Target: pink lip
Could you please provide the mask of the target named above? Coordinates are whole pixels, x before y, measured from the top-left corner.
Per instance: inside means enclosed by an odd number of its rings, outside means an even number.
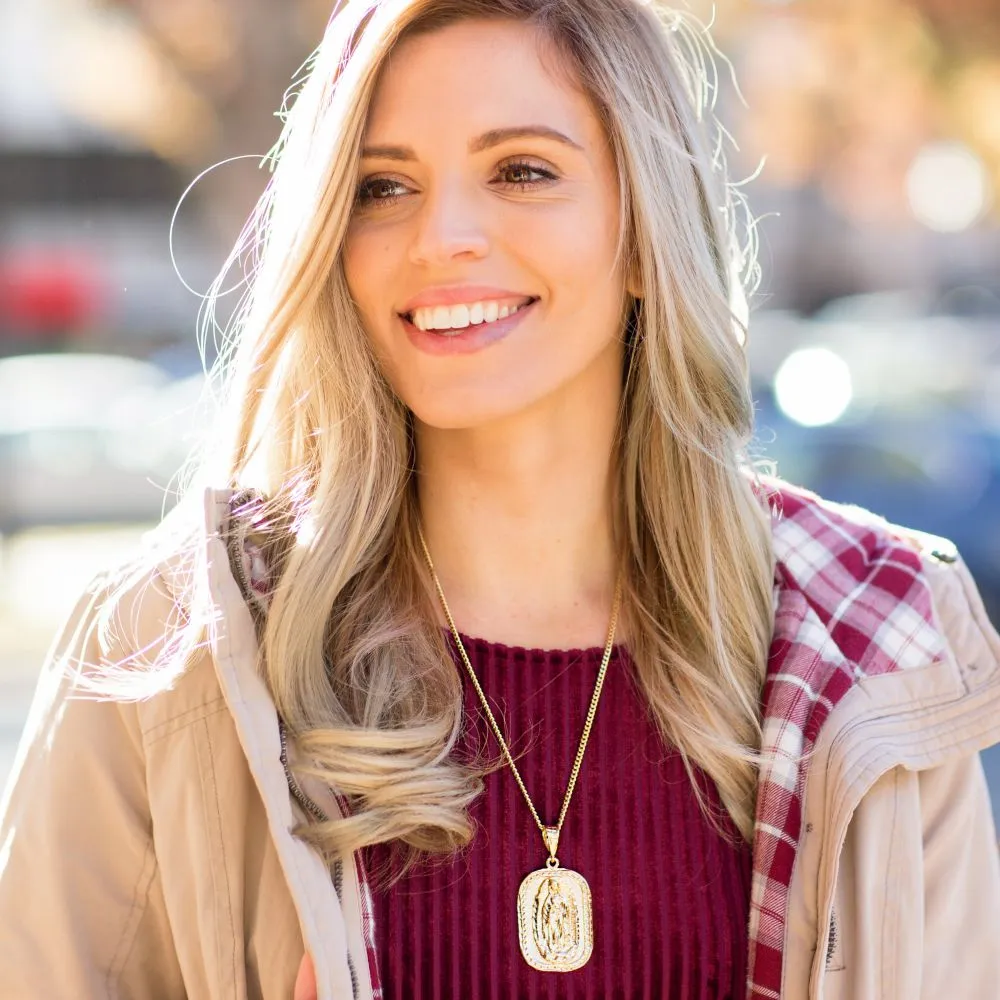
[[[519,300],[528,301],[531,297],[512,291],[491,286],[461,285],[439,286],[426,289],[406,303],[399,313],[411,314],[416,308],[467,303],[488,300]]]
[[[411,342],[417,349],[429,354],[442,355],[471,353],[482,349],[505,338],[521,321],[535,304],[536,299],[528,305],[520,307],[516,313],[493,322],[470,326],[455,334],[444,334],[439,331],[421,331],[403,315],[399,318]]]

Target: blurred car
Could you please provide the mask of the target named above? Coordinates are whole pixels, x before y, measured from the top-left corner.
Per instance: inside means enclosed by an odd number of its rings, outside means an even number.
[[[170,482],[190,446],[187,431],[198,380],[173,381],[163,369],[147,362],[121,356],[86,354],[39,354],[0,359],[0,533],[10,533],[36,524],[156,520],[171,504]]]

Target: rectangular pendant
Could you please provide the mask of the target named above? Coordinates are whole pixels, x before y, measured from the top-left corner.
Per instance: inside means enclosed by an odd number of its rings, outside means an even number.
[[[589,960],[593,949],[593,920],[590,888],[584,877],[577,872],[559,867],[547,867],[528,874],[521,883],[517,900],[519,941],[523,957],[530,966],[541,971],[567,972],[579,969]]]

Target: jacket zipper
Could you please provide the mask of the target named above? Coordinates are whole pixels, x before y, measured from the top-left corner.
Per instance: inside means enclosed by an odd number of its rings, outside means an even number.
[[[238,508],[248,501],[251,497],[250,491],[243,491],[232,496],[229,501],[230,513],[230,518],[224,540],[226,545],[230,566],[241,590],[244,601],[252,613],[254,609],[254,590],[250,579],[243,564],[243,555],[242,532],[233,522],[232,511],[234,507]]]
[[[280,759],[289,789],[295,799],[304,810],[315,819],[321,822],[329,821],[329,817],[323,809],[310,797],[303,790],[289,767],[288,760],[287,730],[283,720],[279,718]],[[338,899],[343,899],[343,862],[335,859],[330,866],[333,887]],[[352,985],[352,994],[357,999],[360,994],[359,979],[353,958],[348,950],[347,957],[348,967]]]
[[[280,751],[280,759],[290,791],[301,807],[315,819],[321,822],[329,821],[329,816],[303,791],[288,764],[287,730],[283,720],[279,719]]]
[[[838,928],[837,925],[836,910],[832,908],[830,918],[828,940],[826,952],[826,969],[830,969],[833,958],[837,945]]]

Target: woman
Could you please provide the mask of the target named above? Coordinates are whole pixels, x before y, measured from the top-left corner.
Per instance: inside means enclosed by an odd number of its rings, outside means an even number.
[[[405,0],[346,4],[333,19],[287,120],[273,180],[248,237],[257,267],[227,365],[226,434],[205,483],[162,525],[143,565],[96,582],[61,636],[42,681],[4,819],[0,914],[0,991],[4,997],[370,997],[987,998],[999,980],[1000,869],[978,750],[1000,739],[1000,645],[963,563],[945,545],[752,473],[744,457],[753,417],[733,273],[733,203],[703,124],[706,62],[685,23],[640,0]]]

